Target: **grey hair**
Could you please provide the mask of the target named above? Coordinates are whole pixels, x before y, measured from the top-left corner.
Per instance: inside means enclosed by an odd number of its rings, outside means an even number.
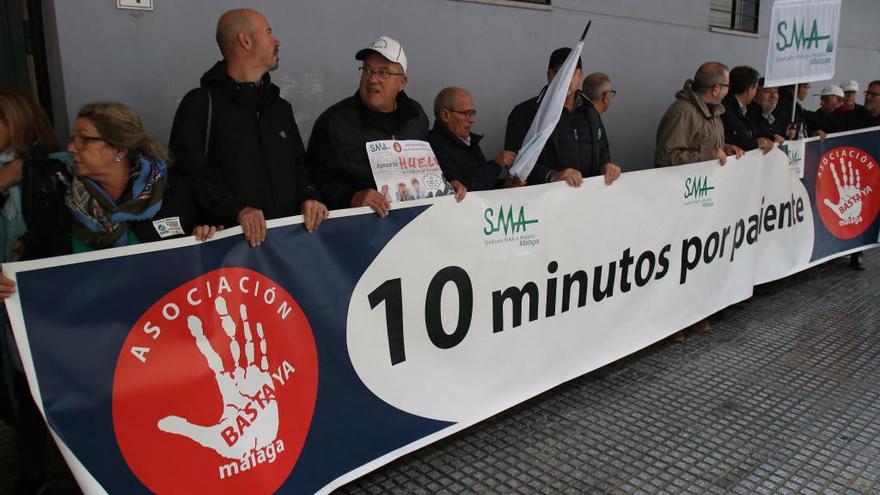
[[[444,109],[451,109],[454,104],[455,98],[459,92],[464,92],[467,90],[457,87],[446,87],[439,92],[434,101],[434,116],[439,119],[441,111]]]
[[[702,94],[706,93],[715,86],[727,84],[728,80],[729,68],[725,65],[719,62],[706,62],[700,66],[694,77],[692,88],[695,93]]]
[[[608,75],[600,72],[589,74],[585,79],[583,85],[583,91],[591,101],[598,101],[606,93],[612,90],[612,86]]]

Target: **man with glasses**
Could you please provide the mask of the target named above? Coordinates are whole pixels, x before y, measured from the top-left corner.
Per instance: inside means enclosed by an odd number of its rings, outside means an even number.
[[[853,111],[849,112],[844,119],[841,130],[847,131],[872,127],[876,126],[880,126],[880,80],[875,80],[870,83],[867,90],[864,93],[864,105],[856,105]]]
[[[383,35],[367,47],[357,52],[354,58],[361,61],[359,87],[357,93],[332,106],[317,119],[309,143],[307,157],[312,176],[331,209],[367,206],[384,218],[390,209],[390,203],[383,194],[377,191],[365,144],[377,140],[425,140],[428,133],[428,120],[421,106],[403,92],[407,80],[407,59],[402,46],[395,40]]]
[[[582,77],[582,61],[578,59],[576,69],[569,84],[566,100],[559,120],[538,159],[528,178],[528,184],[538,184],[555,181],[563,180],[573,187],[580,187],[584,177],[604,175],[606,184],[611,184],[620,174],[620,169],[602,156],[601,143],[596,142],[595,137],[599,130],[591,126],[589,111],[593,109],[586,95],[579,89]],[[514,152],[518,151],[545,95],[547,86],[536,96],[517,105],[511,112],[508,118],[505,140],[505,149]],[[560,48],[553,51],[550,57],[547,73],[548,84],[552,81],[571,51],[571,48]]]
[[[749,112],[754,121],[757,130],[759,135],[767,137],[778,143],[784,141],[787,130],[786,122],[778,117],[776,111],[778,107],[779,99],[779,88],[775,87],[765,87],[765,80],[762,76],[758,82],[758,88],[755,96],[752,102],[749,106]],[[791,108],[789,108],[789,115],[791,112]]]
[[[245,237],[253,247],[265,241],[267,220],[303,213],[305,229],[312,232],[329,213],[309,180],[304,161],[305,150],[290,104],[280,96],[280,89],[270,81],[269,72],[278,68],[280,44],[266,18],[254,9],[236,9],[224,13],[217,22],[216,39],[223,59],[201,77],[201,87],[190,91],[181,102],[175,115],[169,146],[174,155],[179,172],[189,180],[193,194],[202,212],[200,223],[230,226],[241,225]]]
[[[700,66],[693,79],[686,81],[684,87],[676,95],[676,99],[663,116],[658,127],[655,155],[655,162],[658,167],[680,165],[716,159],[724,166],[728,155],[742,156],[743,152],[739,147],[725,143],[724,127],[720,117],[725,111],[722,101],[728,93],[729,83],[729,70],[725,65],[718,62],[706,62]]]
[[[461,201],[467,191],[495,190],[500,184],[499,177],[503,169],[508,168],[513,164],[515,153],[508,151],[501,151],[492,161],[487,161],[479,145],[482,136],[470,131],[475,122],[477,113],[471,94],[463,88],[447,87],[440,91],[434,102],[435,123],[428,135],[428,139],[446,178],[456,191],[456,200]]]
[[[607,74],[598,72],[588,75],[585,79],[582,88],[591,105],[586,109],[592,133],[591,138],[594,144],[593,149],[593,162],[601,164],[607,178],[612,182],[620,175],[621,171],[620,167],[611,162],[610,145],[605,127],[601,117],[610,107],[613,99],[617,93],[614,89]]]
[[[729,86],[729,70],[725,65],[718,62],[706,62],[700,66],[693,79],[686,80],[683,89],[676,94],[676,99],[663,116],[658,127],[655,155],[655,162],[658,167],[681,165],[716,159],[724,166],[728,155],[742,156],[743,151],[735,145],[726,144],[724,127],[721,117],[725,110],[722,102],[727,94]],[[686,329],[700,332],[707,332],[711,328],[708,319],[704,319],[674,334],[671,339],[676,342],[684,342]]]

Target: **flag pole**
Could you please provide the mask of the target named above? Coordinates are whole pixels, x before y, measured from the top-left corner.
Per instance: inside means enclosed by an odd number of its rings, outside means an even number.
[[[798,127],[795,121],[796,119],[796,111],[798,99],[798,93],[799,83],[796,83],[794,90],[793,97],[793,101],[791,123],[795,125],[795,129],[799,128]],[[798,130],[796,135],[793,139],[799,139],[800,131]]]
[[[589,20],[581,36],[579,41],[583,41],[585,38],[585,37],[591,26],[592,21],[590,20]]]

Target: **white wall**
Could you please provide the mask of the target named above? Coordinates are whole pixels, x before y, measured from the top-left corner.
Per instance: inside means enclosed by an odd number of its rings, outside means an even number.
[[[544,83],[547,59],[554,48],[573,45],[588,19],[594,20],[583,55],[585,72],[608,72],[619,94],[605,118],[615,159],[626,171],[652,166],[656,124],[675,93],[703,60],[718,60],[732,66],[746,64],[764,72],[771,1],[762,2],[759,38],[709,32],[709,0],[554,0],[551,12],[449,0],[261,0],[245,3],[265,13],[281,43],[281,67],[271,75],[293,105],[305,140],[316,118],[325,108],[356,91],[358,75],[353,54],[383,33],[402,41],[409,59],[409,93],[430,112],[434,96],[444,86],[455,85],[471,89],[479,115],[476,131],[486,135],[482,148],[490,156],[501,148],[507,114],[515,104],[538,92]],[[50,59],[61,61],[52,68],[53,96],[59,103],[59,132],[63,132],[80,105],[102,98],[126,102],[141,113],[149,130],[166,141],[176,107],[185,92],[198,85],[199,78],[220,56],[213,39],[216,20],[222,12],[242,4],[225,0],[154,0],[155,11],[141,13],[119,10],[107,0],[45,0]],[[843,0],[836,80],[857,79],[863,85],[880,77],[880,3],[876,0]]]

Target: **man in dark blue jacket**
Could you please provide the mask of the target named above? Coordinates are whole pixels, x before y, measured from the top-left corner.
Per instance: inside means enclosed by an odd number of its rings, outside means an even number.
[[[482,136],[471,132],[472,127],[476,121],[476,112],[471,94],[462,88],[449,87],[442,90],[435,99],[434,106],[435,123],[428,135],[428,140],[439,162],[445,177],[456,190],[456,198],[460,201],[468,191],[494,190],[499,184],[499,176],[503,168],[508,168],[513,164],[515,153],[508,151],[501,151],[492,161],[487,161],[479,145]]]
[[[611,184],[620,174],[620,167],[610,162],[610,154],[598,138],[599,129],[592,106],[586,96],[579,89],[582,76],[582,65],[580,59],[570,83],[564,107],[558,123],[544,147],[528,179],[528,184],[538,184],[560,180],[564,180],[571,186],[580,187],[583,177],[604,175],[606,184]],[[511,112],[508,118],[504,149],[517,152],[520,148],[547,89],[546,85],[537,97],[531,98],[517,105]],[[547,72],[548,82],[553,79],[570,52],[571,48],[559,48],[551,54]]]

